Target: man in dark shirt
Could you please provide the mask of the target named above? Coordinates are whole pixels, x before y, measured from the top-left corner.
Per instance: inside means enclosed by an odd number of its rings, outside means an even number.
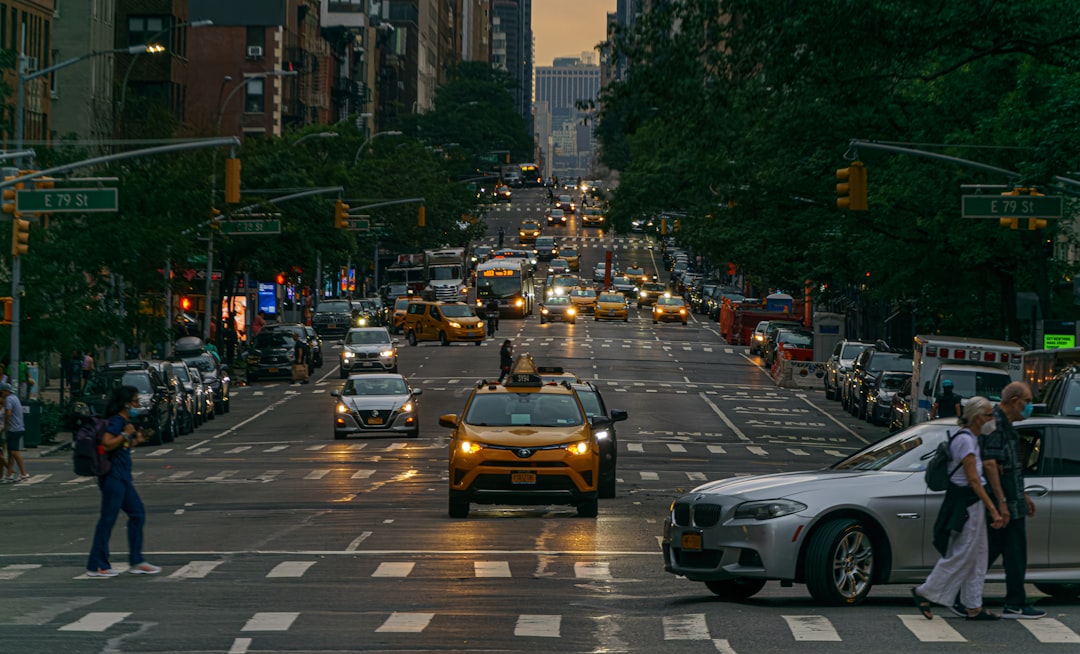
[[[961,405],[961,397],[953,393],[953,382],[947,379],[942,381],[942,393],[936,396],[930,414],[930,419],[949,417],[956,417],[960,415]]]
[[[1032,409],[1032,396],[1029,386],[1023,382],[1011,382],[1002,391],[1001,399],[995,408],[996,430],[981,438],[982,456],[985,475],[1005,524],[1002,529],[988,529],[989,565],[993,565],[998,556],[1002,554],[1006,580],[1006,595],[1002,618],[1037,619],[1046,616],[1045,612],[1028,604],[1025,592],[1025,577],[1027,558],[1026,518],[1034,518],[1036,507],[1024,490],[1023,462],[1020,458],[1020,437],[1012,423],[1030,416]]]

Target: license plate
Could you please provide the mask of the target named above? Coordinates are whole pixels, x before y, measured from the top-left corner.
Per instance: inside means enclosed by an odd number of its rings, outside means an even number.
[[[325,328],[331,330],[333,330],[337,328],[336,324],[327,324]]]
[[[279,372],[279,368],[269,368],[269,372],[271,373],[275,373]]]
[[[515,472],[511,474],[511,482],[514,484],[535,484],[537,480],[536,472]]]
[[[379,417],[371,417],[367,419],[367,424],[372,425],[380,425],[384,423],[383,418]]]
[[[699,533],[684,533],[681,538],[681,547],[683,550],[702,551],[702,535]]]
[[[606,313],[610,316],[612,316],[616,315],[616,311],[612,310],[610,310]]]

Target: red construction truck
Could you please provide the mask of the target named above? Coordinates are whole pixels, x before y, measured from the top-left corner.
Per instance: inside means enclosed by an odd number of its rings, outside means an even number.
[[[746,300],[740,303],[725,302],[721,308],[719,321],[721,334],[729,345],[749,345],[753,330],[761,320],[793,320],[805,323],[803,312],[803,302],[785,293],[773,293],[758,303]]]

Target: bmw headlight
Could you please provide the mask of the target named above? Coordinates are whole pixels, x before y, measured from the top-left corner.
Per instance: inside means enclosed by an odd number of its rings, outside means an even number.
[[[807,509],[806,505],[793,500],[783,499],[747,502],[738,506],[735,511],[734,518],[739,519],[766,520],[793,514]]]
[[[384,350],[379,353],[380,357],[387,358],[394,356],[394,351],[392,350]]]
[[[347,351],[342,354],[343,358],[347,360],[355,357],[355,353],[351,351]]]

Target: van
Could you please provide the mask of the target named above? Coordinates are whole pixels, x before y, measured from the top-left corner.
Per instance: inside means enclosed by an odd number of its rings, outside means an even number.
[[[404,317],[403,330],[410,345],[415,346],[418,341],[438,341],[445,346],[453,342],[474,342],[478,347],[485,338],[485,327],[471,306],[462,302],[413,301],[408,304]]]
[[[1002,389],[1010,382],[1024,380],[1023,349],[1016,343],[996,340],[930,335],[917,335],[914,339],[914,352],[912,392],[918,399],[916,408],[911,414],[911,425],[927,421],[935,397],[941,393],[942,382],[947,379],[953,382],[954,393],[961,396],[963,402],[974,396],[982,396],[996,403],[1000,398]]]

